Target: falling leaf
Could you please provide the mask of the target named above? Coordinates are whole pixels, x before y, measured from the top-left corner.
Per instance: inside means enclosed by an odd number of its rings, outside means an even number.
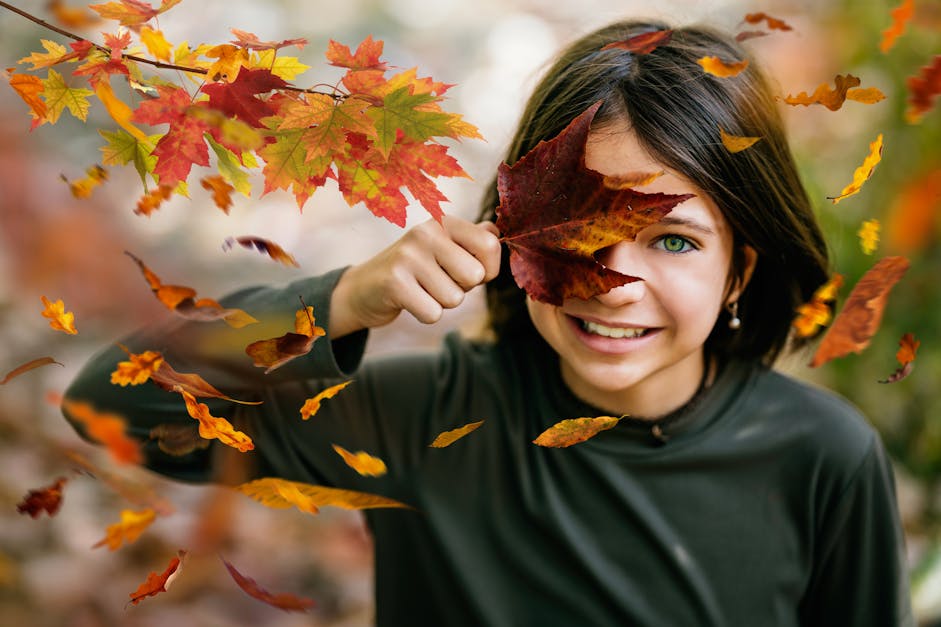
[[[917,123],[933,106],[933,102],[941,91],[941,55],[936,55],[930,64],[922,67],[919,75],[910,77],[906,80],[909,92],[908,107],[905,113],[906,122]]]
[[[156,274],[151,271],[142,261],[130,252],[124,253],[136,262],[158,300],[171,311],[187,319],[201,321],[223,320],[232,327],[239,328],[259,321],[240,309],[232,309],[224,308],[214,300],[206,298],[195,300],[196,292],[191,287],[172,285],[164,285]]]
[[[861,248],[865,254],[870,255],[875,251],[878,246],[879,240],[880,224],[877,219],[871,219],[863,222],[857,234],[860,239]]]
[[[102,166],[96,164],[87,169],[85,178],[70,181],[63,175],[61,175],[62,180],[68,184],[72,195],[76,198],[86,198],[90,197],[95,188],[96,188],[109,178],[107,172]]]
[[[248,401],[236,399],[222,393],[199,375],[194,373],[178,373],[160,354],[156,353],[162,358],[161,365],[150,373],[151,380],[162,389],[173,392],[184,390],[197,398],[202,397],[217,398],[244,405],[258,405],[263,401]]]
[[[268,477],[237,485],[235,489],[269,507],[282,509],[294,506],[304,512],[316,514],[319,508],[325,506],[333,506],[349,510],[358,510],[376,508],[398,508],[413,509],[409,505],[382,496],[361,492],[309,484]]]
[[[288,266],[299,267],[298,263],[294,257],[277,244],[269,240],[252,236],[244,236],[240,237],[230,237],[226,239],[223,245],[223,250],[227,250],[233,247],[237,243],[246,248],[251,249],[255,249],[260,252],[268,255],[274,260],[284,265]]]
[[[113,413],[96,411],[89,403],[68,399],[64,399],[62,403],[62,408],[72,420],[81,424],[89,437],[105,446],[116,461],[127,464],[140,464],[144,460],[138,442],[126,434],[127,422],[122,416]]]
[[[901,4],[891,11],[892,23],[889,27],[882,32],[882,39],[879,46],[882,53],[887,53],[894,46],[896,41],[903,33],[914,14],[915,7],[914,0],[904,0]]]
[[[896,354],[896,358],[899,364],[899,368],[885,380],[880,380],[879,383],[894,383],[900,381],[906,377],[911,373],[917,350],[920,345],[920,341],[916,340],[912,333],[905,333],[899,341],[899,348]]]
[[[209,175],[200,179],[201,186],[208,191],[212,192],[212,198],[217,207],[227,214],[232,205],[231,194],[236,189],[231,185],[220,175]]]
[[[169,62],[171,55],[172,46],[165,38],[162,31],[153,29],[147,26],[142,26],[140,33],[140,40],[146,47],[151,54],[157,59],[165,62]]]
[[[64,27],[71,28],[87,29],[98,25],[100,21],[97,17],[91,14],[84,8],[73,7],[65,6],[62,0],[49,0],[46,5],[46,9],[52,13],[58,23]]]
[[[440,433],[429,446],[435,448],[443,448],[449,446],[458,440],[480,427],[485,422],[482,420],[476,422],[470,423],[458,428]]]
[[[0,381],[0,385],[3,385],[18,376],[39,367],[50,364],[65,366],[51,357],[41,357],[25,363],[15,368],[6,374]]]
[[[557,305],[571,297],[586,299],[637,279],[607,268],[595,260],[593,253],[624,240],[633,240],[641,230],[658,221],[676,205],[693,195],[646,194],[630,189],[612,189],[605,184],[605,176],[586,167],[584,154],[591,121],[601,103],[597,103],[575,118],[556,138],[541,142],[512,166],[501,164],[498,170],[499,205],[496,209],[498,230],[510,250],[510,268],[516,281],[533,299]]]
[[[258,367],[266,367],[265,375],[297,357],[308,354],[317,338],[325,335],[324,329],[314,325],[313,308],[308,306],[295,313],[295,332],[289,332],[280,337],[256,341],[248,345],[244,351],[254,360],[254,365]]]
[[[886,98],[885,94],[879,89],[874,87],[869,88],[856,88],[848,89],[846,93],[846,99],[868,104],[873,104],[881,101]]]
[[[737,42],[741,42],[756,38],[763,37],[769,35],[769,33],[765,31],[755,30],[750,30],[746,31],[741,31],[736,34],[735,39]]]
[[[618,424],[621,418],[608,416],[586,417],[562,420],[541,433],[533,442],[539,446],[556,448],[567,447],[588,440],[604,430],[610,429]]]
[[[288,593],[281,593],[273,594],[262,588],[252,579],[244,576],[237,569],[224,559],[220,558],[238,586],[250,596],[282,610],[304,612],[316,606],[316,602],[310,598],[301,597]]]
[[[741,73],[749,66],[749,60],[736,61],[728,62],[714,56],[701,57],[698,62],[706,73],[722,78],[733,77]]]
[[[788,31],[792,30],[791,26],[782,20],[772,17],[762,12],[755,13],[745,14],[744,21],[753,25],[765,22],[769,29],[775,30]]]
[[[860,166],[855,170],[852,183],[843,188],[838,196],[834,197],[828,197],[835,205],[842,200],[859,192],[862,186],[872,175],[876,167],[881,160],[883,148],[883,135],[880,133],[874,141],[870,143],[869,149],[869,153]]]
[[[903,257],[894,256],[881,259],[859,280],[821,342],[810,364],[811,367],[817,367],[835,358],[839,358],[852,352],[859,353],[868,346],[871,338],[879,328],[890,290],[902,277],[910,265],[908,260]]]
[[[163,201],[167,200],[172,196],[173,192],[172,187],[160,185],[144,193],[138,201],[134,213],[140,215],[150,216],[152,212],[159,208]]]
[[[348,385],[354,381],[349,380],[344,382],[331,386],[311,398],[306,399],[300,410],[301,415],[304,420],[307,420],[318,412],[322,401],[326,399],[332,398]]]
[[[125,509],[121,511],[121,520],[117,523],[107,526],[105,537],[91,547],[95,548],[106,545],[112,551],[117,550],[124,543],[130,544],[136,541],[139,537],[156,519],[156,512],[150,508],[139,511]]]
[[[175,456],[183,456],[198,450],[207,449],[212,442],[201,437],[197,426],[174,423],[164,423],[152,428],[148,435],[150,440],[156,440],[159,449],[165,453]]]
[[[619,49],[623,49],[638,55],[650,53],[659,46],[667,44],[671,39],[673,34],[673,30],[655,30],[631,37],[626,40],[616,42],[605,45],[601,50]]]
[[[244,433],[235,429],[229,421],[224,418],[212,416],[207,405],[202,403],[198,403],[193,395],[181,387],[177,385],[174,390],[183,396],[189,415],[199,421],[199,435],[206,439],[218,439],[221,443],[234,448],[243,453],[254,449],[254,445],[250,437]]]
[[[809,337],[815,334],[819,328],[828,325],[832,317],[830,303],[836,299],[838,289],[843,285],[843,276],[836,273],[825,283],[816,289],[810,301],[801,305],[797,309],[797,315],[792,323],[798,337]]]
[[[160,368],[164,361],[161,353],[149,350],[139,354],[130,353],[125,347],[121,346],[129,356],[129,360],[119,362],[115,371],[111,373],[110,383],[122,386],[143,384]]]
[[[38,518],[44,510],[50,517],[55,515],[60,509],[62,500],[62,491],[64,486],[67,481],[67,477],[59,477],[50,485],[34,490],[30,490],[24,498],[22,502],[17,505],[17,511],[22,514],[27,514],[32,518]]]
[[[378,477],[387,474],[387,468],[384,461],[363,451],[353,453],[340,446],[332,444],[334,451],[343,458],[344,462],[362,476]]]
[[[720,137],[724,147],[731,153],[738,153],[750,147],[762,139],[759,137],[751,137],[731,135],[727,133],[720,127]]]
[[[65,306],[61,299],[51,303],[45,296],[41,296],[41,300],[44,306],[42,316],[50,320],[50,327],[55,330],[60,330],[68,334],[77,334],[77,330],[74,323],[74,313],[65,311]]]
[[[160,574],[153,572],[149,573],[145,581],[133,592],[129,594],[131,604],[136,605],[146,597],[153,596],[166,591],[180,571],[183,562],[187,553],[185,550],[179,550],[176,557],[172,558],[167,568]]]
[[[941,167],[936,167],[925,172],[918,174],[904,184],[896,195],[888,211],[889,219],[886,227],[887,239],[891,248],[908,254],[924,250],[933,240],[939,216],[941,216]]]
[[[807,106],[815,104],[822,105],[833,111],[839,110],[845,102],[849,90],[860,85],[860,78],[847,74],[846,76],[840,75],[835,76],[835,89],[831,89],[827,83],[819,85],[811,96],[802,91],[796,96],[787,95],[784,100],[786,104]]]

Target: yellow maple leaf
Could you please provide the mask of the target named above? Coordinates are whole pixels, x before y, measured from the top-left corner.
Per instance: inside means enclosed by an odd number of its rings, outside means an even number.
[[[21,64],[26,63],[31,63],[30,70],[36,70],[51,66],[59,63],[62,58],[68,54],[66,47],[56,42],[50,40],[40,39],[41,43],[46,52],[42,53],[34,52],[30,55],[19,59],[17,63]]]
[[[840,194],[835,197],[828,197],[835,205],[842,200],[859,192],[862,186],[872,175],[876,167],[881,160],[883,148],[883,135],[880,133],[874,141],[870,143],[869,149],[869,153],[860,166],[855,170],[852,182],[841,190]]]
[[[77,330],[74,323],[74,313],[65,311],[65,306],[61,299],[51,302],[44,296],[41,296],[41,300],[44,306],[42,313],[43,317],[50,319],[50,327],[56,330],[60,330],[69,334],[77,334]]]
[[[111,551],[117,550],[124,542],[130,544],[137,540],[146,528],[153,523],[156,517],[156,513],[151,507],[140,511],[122,510],[120,522],[107,526],[105,538],[93,545],[93,549],[106,544]]]
[[[140,33],[140,37],[141,41],[152,55],[159,60],[168,62],[170,58],[172,46],[165,38],[162,31],[153,29],[148,26],[142,26]]]
[[[140,141],[147,142],[147,135],[131,123],[131,118],[133,114],[133,110],[115,95],[110,83],[102,80],[95,83],[94,87],[95,93],[101,101],[112,118],[124,129]]]
[[[333,448],[337,454],[341,456],[346,464],[361,475],[366,476],[378,477],[387,473],[387,469],[386,465],[382,459],[371,455],[363,451],[353,453],[340,446],[333,444]]]
[[[237,77],[241,68],[249,65],[249,55],[247,50],[230,44],[223,44],[212,47],[204,53],[206,57],[218,59],[207,68],[207,77],[212,81],[224,80],[232,83]]]
[[[738,136],[729,134],[720,127],[720,137],[724,147],[731,153],[735,153],[740,152],[750,147],[762,139],[759,137]]]
[[[871,219],[863,222],[857,234],[860,239],[861,248],[865,254],[870,255],[875,251],[878,246],[879,241],[880,225],[879,220],[875,219]]]

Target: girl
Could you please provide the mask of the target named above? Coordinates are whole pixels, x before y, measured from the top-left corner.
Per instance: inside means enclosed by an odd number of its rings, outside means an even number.
[[[410,504],[415,510],[368,510],[367,519],[375,540],[378,625],[603,625],[680,626],[913,625],[892,473],[880,441],[857,410],[837,397],[774,372],[770,367],[786,347],[794,310],[828,277],[826,249],[784,137],[772,94],[754,61],[736,78],[706,75],[696,61],[707,55],[735,61],[749,56],[733,39],[705,28],[681,28],[647,55],[605,46],[667,25],[624,21],[587,35],[567,48],[534,91],[506,159],[512,165],[542,140],[550,140],[595,102],[604,102],[592,121],[583,157],[588,168],[612,176],[664,171],[642,191],[694,195],[635,238],[603,249],[597,257],[605,266],[640,279],[587,299],[567,298],[559,306],[533,300],[516,286],[492,219],[501,199],[492,183],[478,225],[454,218],[418,226],[367,262],[278,288],[257,287],[234,294],[223,305],[245,309],[263,322],[217,339],[218,325],[186,323],[141,332],[124,342],[131,351],[161,350],[178,371],[197,372],[231,395],[265,401],[258,407],[209,402],[211,414],[228,418],[255,441],[248,478],[271,476],[380,494]],[[118,388],[108,378],[125,353],[112,347],[90,361],[67,395],[128,416],[133,434],[143,441],[150,469],[185,480],[212,480],[216,447],[175,457],[162,452],[147,434],[160,424],[194,425],[180,401],[154,386]],[[486,284],[495,340],[475,343],[451,334],[438,354],[383,359],[359,366],[368,329],[386,324],[404,311],[429,324],[480,284]],[[291,330],[300,295],[327,331],[308,354],[264,375],[240,349],[250,342]],[[626,415],[615,427],[569,449],[541,448],[532,439],[563,418]],[[389,473],[379,478],[357,476],[331,449],[333,443],[385,459]],[[297,416],[300,406],[335,379],[354,379],[309,422]],[[428,447],[437,434],[480,419],[484,426],[446,449]],[[752,148],[732,155],[719,142],[719,128],[731,134],[762,137]]]

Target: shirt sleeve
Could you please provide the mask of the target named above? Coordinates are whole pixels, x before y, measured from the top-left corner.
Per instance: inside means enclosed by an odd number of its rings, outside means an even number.
[[[126,418],[128,435],[141,441],[146,467],[181,480],[202,481],[218,478],[213,461],[215,446],[182,455],[172,455],[161,450],[158,440],[151,436],[152,429],[162,425],[173,425],[195,431],[197,424],[189,415],[180,394],[166,391],[151,383],[122,387],[111,383],[111,374],[127,356],[121,345],[134,354],[150,350],[160,351],[171,366],[180,373],[197,373],[223,393],[240,400],[261,401],[266,389],[285,382],[316,378],[326,379],[347,377],[358,368],[365,346],[368,331],[361,331],[333,341],[329,334],[329,303],[332,292],[344,269],[339,269],[321,276],[299,280],[280,288],[251,287],[232,294],[219,301],[225,307],[243,309],[260,321],[235,330],[221,321],[193,322],[174,317],[139,331],[98,353],[81,370],[66,392],[66,399],[89,403],[96,411],[114,413]],[[303,303],[314,308],[315,324],[327,329],[327,335],[316,340],[309,354],[291,360],[267,375],[245,352],[245,347],[253,341],[277,337],[294,330],[295,313]],[[198,398],[208,406],[211,414],[237,423],[240,405],[223,399]],[[87,437],[84,428],[65,411],[66,417],[83,437]]]
[[[848,485],[832,507],[823,513],[814,549],[814,567],[807,592],[800,606],[801,625],[812,626],[852,625],[856,627],[914,627],[904,546],[904,539],[899,520],[892,468],[878,437],[873,437],[871,448]]]

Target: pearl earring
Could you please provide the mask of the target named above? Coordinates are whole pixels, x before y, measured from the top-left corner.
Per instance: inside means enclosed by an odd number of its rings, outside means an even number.
[[[738,301],[734,301],[726,306],[731,317],[728,322],[728,327],[734,331],[740,329],[742,321],[738,315]]]

